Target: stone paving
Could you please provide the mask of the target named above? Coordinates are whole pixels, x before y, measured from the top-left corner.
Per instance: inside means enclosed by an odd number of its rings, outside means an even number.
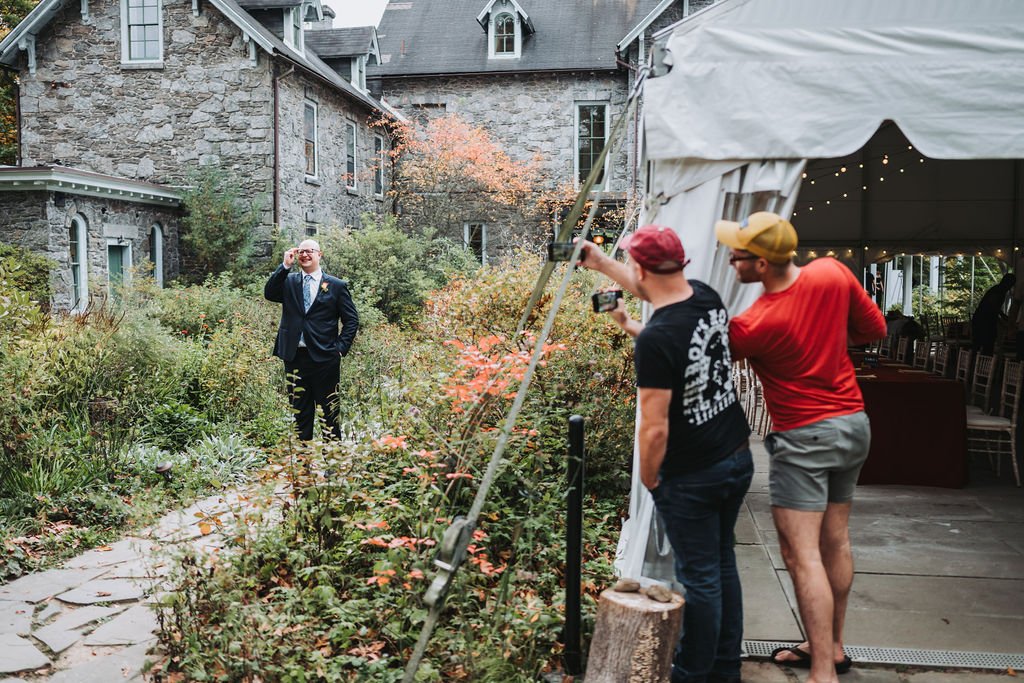
[[[0,587],[0,683],[43,681],[74,683],[105,683],[142,680],[147,651],[154,645],[157,619],[150,605],[169,569],[167,547],[189,542],[208,550],[222,545],[217,531],[204,536],[199,524],[212,516],[228,519],[239,502],[239,495],[217,494],[184,509],[167,514],[152,527],[110,545],[85,552],[59,568],[28,575]]]

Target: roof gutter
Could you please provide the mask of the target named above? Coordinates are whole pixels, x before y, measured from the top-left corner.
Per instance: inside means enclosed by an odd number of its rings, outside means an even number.
[[[508,75],[529,75],[560,74],[586,72],[618,72],[622,70],[617,62],[614,66],[563,68],[553,69],[513,70],[491,71],[449,72],[442,72],[406,74],[383,74],[367,75],[367,81],[379,81],[387,79],[400,80],[406,80],[420,78]]]

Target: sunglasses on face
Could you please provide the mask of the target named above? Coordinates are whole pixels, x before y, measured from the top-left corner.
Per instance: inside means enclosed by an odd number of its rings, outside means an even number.
[[[731,255],[728,260],[730,265],[734,264],[739,261],[756,260],[760,258],[760,257],[756,255],[752,255],[740,256]]]

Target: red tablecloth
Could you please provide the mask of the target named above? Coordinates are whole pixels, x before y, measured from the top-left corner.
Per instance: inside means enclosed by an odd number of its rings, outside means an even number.
[[[962,384],[951,380],[941,379],[929,373],[911,372],[901,366],[881,365],[875,368],[858,369],[858,381],[864,397],[866,410],[871,422],[872,440],[869,456],[858,480],[858,484],[901,484],[959,488],[967,485],[968,477],[965,404],[965,392]]]

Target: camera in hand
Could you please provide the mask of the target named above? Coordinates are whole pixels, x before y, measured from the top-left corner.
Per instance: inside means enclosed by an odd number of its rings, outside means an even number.
[[[554,262],[564,262],[570,260],[576,245],[572,242],[548,242],[548,260]],[[585,260],[586,252],[581,250],[579,258],[580,261]]]
[[[623,294],[622,290],[609,290],[595,293],[591,296],[594,313],[607,312],[613,310],[617,307],[617,301],[622,298]]]

